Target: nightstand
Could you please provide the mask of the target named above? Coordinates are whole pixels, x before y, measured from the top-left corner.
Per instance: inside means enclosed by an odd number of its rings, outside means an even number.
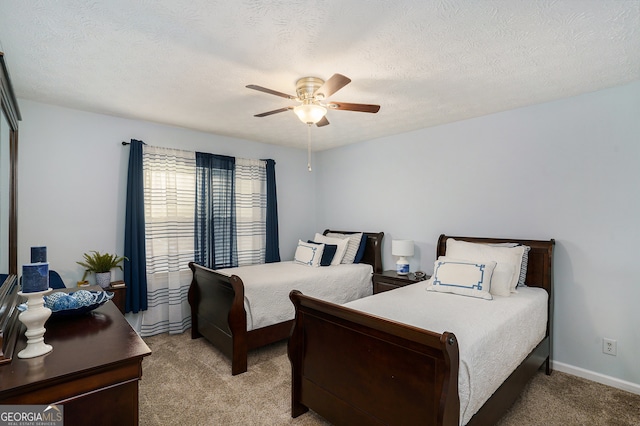
[[[126,286],[124,281],[114,281],[116,282],[111,282],[109,287],[103,289],[106,291],[111,292],[115,295],[112,300],[114,303],[123,314],[125,313],[126,295]]]
[[[395,270],[388,270],[381,273],[373,273],[373,294],[375,294],[419,282],[420,280],[415,277],[414,273],[410,273],[407,275],[398,275]],[[431,277],[427,275],[424,279],[428,279]]]

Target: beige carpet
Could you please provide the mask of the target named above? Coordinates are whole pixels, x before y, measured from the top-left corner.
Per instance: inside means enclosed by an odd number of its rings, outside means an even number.
[[[290,418],[290,366],[286,353],[286,342],[277,343],[250,353],[248,372],[234,377],[230,373],[230,362],[204,339],[191,340],[188,332],[180,335],[163,334],[144,339],[154,353],[143,360],[143,377],[140,386],[140,422],[142,426],[163,425],[328,425],[326,421],[311,411],[295,419]],[[500,422],[498,426],[544,425],[587,425],[640,426],[640,396],[558,372],[548,376],[540,372],[531,382],[512,408]]]

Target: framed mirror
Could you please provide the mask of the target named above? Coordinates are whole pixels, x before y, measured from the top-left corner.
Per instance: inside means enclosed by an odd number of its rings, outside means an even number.
[[[10,362],[20,326],[17,320],[18,287],[17,242],[17,173],[18,123],[21,119],[16,98],[14,93],[3,53],[0,52],[0,196],[0,364]]]

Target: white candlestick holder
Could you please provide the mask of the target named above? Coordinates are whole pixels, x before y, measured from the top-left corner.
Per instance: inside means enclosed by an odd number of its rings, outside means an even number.
[[[18,358],[31,358],[43,355],[52,351],[52,346],[44,343],[44,335],[46,330],[44,325],[51,314],[51,310],[44,306],[44,296],[52,291],[50,287],[48,290],[37,292],[18,292],[19,295],[27,298],[27,309],[19,315],[19,319],[27,328],[25,335],[27,338],[27,347],[18,353]]]

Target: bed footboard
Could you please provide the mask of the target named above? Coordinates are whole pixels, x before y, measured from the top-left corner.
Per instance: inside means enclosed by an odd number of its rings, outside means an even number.
[[[292,368],[292,417],[298,417],[310,408],[334,424],[389,424],[459,425],[458,369],[459,357],[457,338],[451,333],[435,333],[381,318],[306,296],[295,290],[289,294],[296,310],[294,325],[288,345],[288,353]]]
[[[222,352],[232,360],[232,374],[236,375],[247,371],[247,351],[248,353],[246,314],[244,307],[244,286],[241,279],[235,275],[229,276],[223,275],[194,263],[190,261],[189,266],[193,273],[193,277],[188,296],[191,309],[192,325],[192,338],[204,337]]]

